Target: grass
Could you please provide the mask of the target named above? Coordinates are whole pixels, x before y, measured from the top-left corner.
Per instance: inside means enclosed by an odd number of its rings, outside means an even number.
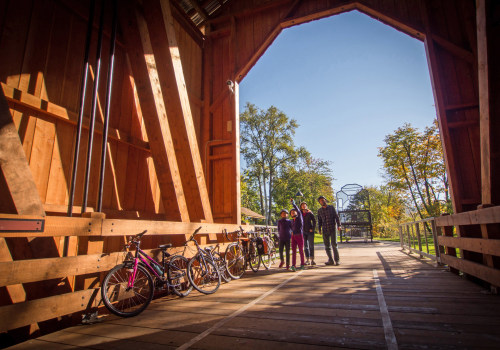
[[[400,242],[400,241],[399,237],[373,237],[374,241],[398,242]],[[435,255],[435,247],[434,242],[432,238],[428,237],[429,254],[434,255]],[[314,237],[314,243],[317,244],[323,244],[323,239],[322,235],[316,233]],[[427,253],[427,249],[424,237],[422,235],[421,239],[422,249],[423,252]],[[412,248],[418,249],[418,244],[415,240],[414,245],[412,243]],[[340,242],[340,240],[338,237],[338,242]]]

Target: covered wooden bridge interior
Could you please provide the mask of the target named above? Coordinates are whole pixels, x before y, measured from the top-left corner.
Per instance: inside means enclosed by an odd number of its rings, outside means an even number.
[[[97,306],[100,279],[119,259],[125,236],[148,229],[147,248],[169,241],[178,246],[196,228],[203,225],[201,243],[223,242],[222,229],[235,230],[241,222],[239,145],[238,84],[284,28],[355,10],[379,20],[425,43],[455,214],[441,221],[444,235],[441,246],[448,265],[496,286],[500,286],[500,137],[500,66],[500,3],[492,0],[185,0],[99,1],[45,0],[5,0],[0,3],[0,271],[0,332],[9,337],[26,337],[46,333],[65,324],[71,324]]]

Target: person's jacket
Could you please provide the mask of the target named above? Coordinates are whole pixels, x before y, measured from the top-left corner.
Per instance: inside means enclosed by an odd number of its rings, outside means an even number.
[[[323,207],[319,208],[317,218],[318,216],[318,229],[321,234],[327,233],[335,233],[335,227],[336,229],[335,223],[339,227],[341,226],[340,219],[335,209],[332,205],[327,205],[327,207]]]
[[[309,234],[314,234],[316,226],[316,219],[312,211],[309,210],[305,213],[301,213],[302,215],[304,224],[303,225],[303,232],[304,236],[308,235]]]
[[[297,212],[298,215],[296,217],[292,222],[292,230],[293,234],[303,234],[303,216],[301,215],[301,211],[300,211],[294,201],[293,204],[292,202],[294,208]]]
[[[291,239],[292,221],[288,219],[284,218],[281,218],[278,222],[278,230],[279,240],[284,241],[289,240]]]

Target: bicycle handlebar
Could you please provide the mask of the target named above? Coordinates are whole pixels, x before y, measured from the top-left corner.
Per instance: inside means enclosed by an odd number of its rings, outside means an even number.
[[[127,248],[129,248],[131,244],[135,244],[139,242],[140,242],[141,239],[143,235],[147,233],[147,230],[142,231],[144,232],[139,233],[134,236],[130,236],[128,241],[125,246]]]
[[[195,230],[191,236],[184,244],[185,245],[187,245],[187,243],[193,240],[194,240],[194,236],[202,229],[202,226],[199,227]]]

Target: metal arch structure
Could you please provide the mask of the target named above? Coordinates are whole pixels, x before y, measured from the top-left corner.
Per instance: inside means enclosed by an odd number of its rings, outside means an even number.
[[[344,236],[348,242],[348,239],[355,237],[362,237],[367,243],[368,238],[373,241],[372,221],[370,207],[370,198],[368,190],[357,184],[345,184],[336,195],[338,212],[343,229],[340,233],[340,240],[343,241]]]

